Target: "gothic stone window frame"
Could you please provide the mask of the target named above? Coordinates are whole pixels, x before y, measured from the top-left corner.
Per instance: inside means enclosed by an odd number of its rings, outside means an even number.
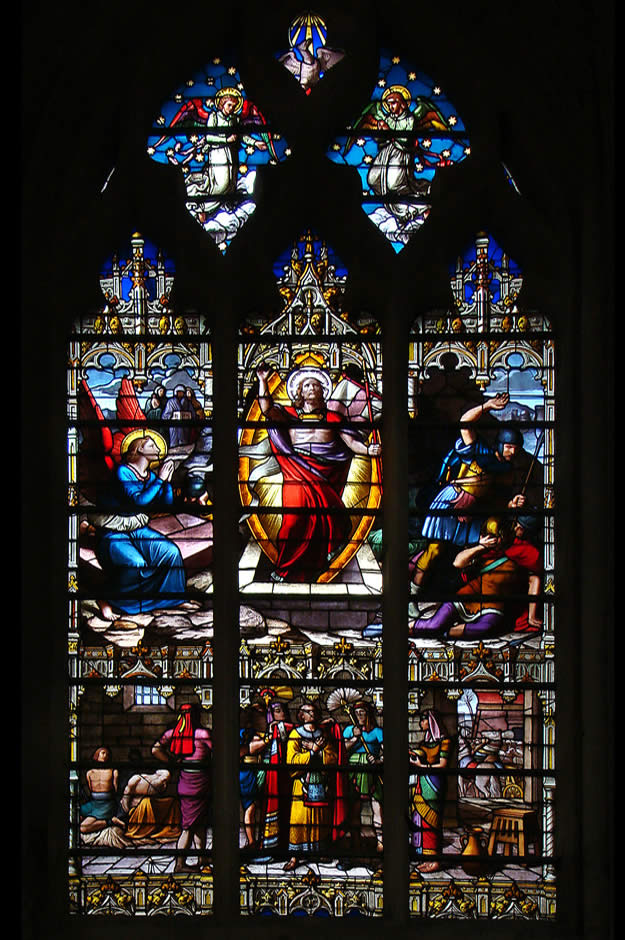
[[[610,70],[590,48],[578,18],[553,17],[535,40],[539,62],[532,76],[510,80],[510,89],[543,91],[549,105],[534,127],[509,130],[510,150],[502,154],[488,128],[493,115],[480,110],[480,96],[466,79],[472,67],[469,53],[457,47],[447,59],[437,50],[435,67],[445,69],[447,89],[466,87],[465,121],[482,129],[483,160],[465,164],[447,190],[441,188],[438,223],[432,218],[428,235],[397,268],[379,252],[379,240],[353,219],[361,242],[354,280],[387,317],[385,361],[395,365],[384,386],[389,403],[401,415],[406,385],[403,361],[408,321],[441,302],[446,289],[443,265],[475,228],[493,226],[512,255],[523,259],[527,289],[538,307],[552,316],[560,351],[558,459],[569,470],[560,485],[560,566],[567,574],[562,614],[572,624],[561,653],[565,665],[558,678],[564,728],[558,758],[563,777],[562,808],[582,825],[560,833],[563,920],[555,925],[540,925],[540,936],[569,937],[588,915],[589,936],[599,936],[608,919],[605,881],[594,878],[600,855],[609,850],[605,820],[599,819],[592,832],[581,809],[589,810],[590,767],[609,792],[610,700],[600,696],[605,684],[604,651],[611,648],[602,556],[580,559],[581,533],[595,533],[597,519],[610,520],[609,412],[601,376],[610,374],[611,362],[593,314],[600,310],[609,331],[612,293],[604,280],[598,286],[593,272],[610,268],[610,250],[600,253],[600,235],[609,219],[606,196],[610,171],[597,150],[582,140],[586,185],[579,216],[568,216],[576,162],[563,160],[552,192],[536,152],[558,104],[566,116],[579,113],[574,74],[588,76],[593,58],[609,89]],[[221,267],[174,204],[174,185],[147,171],[137,155],[144,138],[134,130],[175,82],[188,55],[201,62],[205,39],[179,33],[180,61],[154,68],[136,68],[128,46],[124,76],[134,76],[133,106],[125,107],[111,90],[103,43],[80,33],[77,19],[60,39],[58,52],[65,68],[47,109],[37,115],[33,154],[47,154],[46,178],[38,178],[34,161],[27,167],[24,209],[25,259],[40,258],[37,282],[25,263],[23,352],[24,492],[32,493],[24,507],[24,685],[27,689],[24,806],[28,808],[24,841],[24,884],[41,902],[29,912],[26,928],[43,923],[43,913],[64,925],[65,936],[84,936],[84,927],[65,918],[66,871],[53,861],[66,844],[64,820],[48,809],[65,805],[67,773],[58,755],[66,753],[65,645],[64,558],[53,550],[65,539],[64,473],[64,326],[97,300],[92,273],[122,232],[144,227],[155,241],[186,244],[179,292],[220,317],[224,414],[235,414],[234,392],[228,392],[227,364],[235,353],[235,319],[253,300],[240,282],[233,288],[207,287],[207,272],[236,272],[246,252],[236,249]],[[400,497],[406,475],[401,456],[401,428],[390,428],[389,506],[399,528],[405,527],[406,509]],[[560,31],[579,55],[549,93],[544,90],[545,63]],[[435,12],[402,11],[393,22],[386,16],[384,25],[400,42],[409,26],[434,35],[443,28]],[[41,41],[48,43],[52,24],[42,15],[30,41],[33,108],[40,105],[45,69],[36,74]],[[486,182],[503,157],[530,205],[543,205],[543,215]],[[261,228],[257,255],[247,257],[253,283],[272,293],[260,275],[274,249]],[[388,917],[398,936],[409,935],[404,888],[392,889]],[[385,644],[390,666],[405,657],[403,614],[390,606],[387,622],[396,622],[396,639]],[[401,884],[407,868],[404,848],[391,838],[386,878]],[[68,100],[85,107],[69,138],[58,136],[58,113]],[[221,429],[223,473],[236,480],[236,457],[226,417]],[[387,589],[403,584],[403,545],[389,549]],[[225,633],[219,654],[233,665],[221,675],[222,691],[236,689],[236,656]],[[238,908],[238,878],[215,917],[215,936]],[[398,740],[396,754],[387,754],[390,786],[400,792],[405,778]],[[224,11],[215,11],[212,36],[215,46],[232,34],[233,22]],[[294,235],[302,210],[278,202],[275,214]],[[223,620],[229,617],[227,596],[236,590],[227,560],[221,571]],[[33,436],[44,451],[48,472],[44,485],[30,456]],[[404,687],[400,679],[392,693],[398,726],[406,728]],[[223,846],[236,828],[235,799],[225,806],[222,827]],[[92,52],[101,57],[99,69],[89,71],[90,82],[80,84],[81,69]],[[262,17],[248,10],[249,37],[264,36]],[[219,721],[224,730],[236,722],[234,706],[224,700]],[[331,241],[336,222],[318,206],[313,208]],[[522,28],[507,54],[525,62]],[[223,784],[236,776],[237,763],[234,755],[222,764]],[[291,95],[285,92],[276,110],[293,108],[299,90],[294,82]],[[139,40],[147,51],[161,33],[163,22]],[[429,924],[438,936],[452,936],[454,924]],[[339,224],[334,242],[349,252],[350,241]],[[510,936],[529,935],[526,924],[509,924]],[[590,29],[610,35],[609,24],[591,19]],[[376,261],[376,285],[367,277],[370,257]],[[329,200],[341,198],[342,185],[332,183]],[[362,31],[352,47],[368,54]],[[325,80],[330,96],[338,92],[331,72]],[[275,183],[267,176],[266,199],[276,196]],[[226,537],[224,558],[232,557],[236,547]],[[463,190],[473,194],[463,207],[456,201]],[[41,760],[51,771],[42,790]],[[100,192],[114,164],[116,169],[107,186],[108,198]],[[37,322],[39,340],[33,344],[30,322]],[[50,420],[43,429],[38,416],[44,407]],[[119,138],[114,134],[112,114],[119,114]],[[502,109],[511,117],[519,113],[512,102]],[[482,26],[493,38],[500,32],[485,21]],[[33,570],[38,573],[37,598],[31,588]],[[55,227],[41,230],[42,213]],[[61,183],[55,193],[47,185],[52,177]],[[546,262],[555,248],[558,262],[552,267]],[[580,424],[587,446],[579,453]],[[359,925],[359,936],[379,928]],[[279,924],[280,933],[290,937],[290,926]],[[230,493],[230,511],[236,506],[236,492]],[[462,35],[476,28],[464,21]],[[43,252],[41,238],[53,231]],[[392,297],[380,285],[393,283]],[[226,509],[219,524],[227,531]],[[609,864],[600,867],[609,881]]]

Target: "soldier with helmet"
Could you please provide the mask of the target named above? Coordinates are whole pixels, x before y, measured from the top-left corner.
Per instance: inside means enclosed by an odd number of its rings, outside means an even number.
[[[520,510],[527,502],[523,493],[513,493],[515,479],[514,462],[522,450],[523,438],[518,428],[503,427],[498,431],[494,449],[477,434],[475,424],[483,414],[504,409],[509,401],[508,393],[501,393],[466,411],[461,418],[460,436],[444,460],[438,480],[440,489],[431,503],[422,528],[422,535],[429,540],[426,549],[411,560],[412,591],[417,594],[446,545],[453,546],[458,550],[478,543],[485,516],[506,508]]]

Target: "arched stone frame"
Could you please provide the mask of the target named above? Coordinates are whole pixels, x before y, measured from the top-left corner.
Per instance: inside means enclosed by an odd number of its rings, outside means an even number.
[[[585,125],[590,127],[591,99],[596,103],[605,90],[609,100],[609,66],[602,52],[593,53],[587,36],[592,33],[595,51],[601,44],[601,36],[610,34],[610,14],[606,13],[599,32],[596,20],[589,19],[589,30],[580,28],[580,8],[575,7],[566,21],[548,6],[546,23],[543,5],[540,36],[533,38],[538,46],[538,62],[531,71],[524,67],[526,48],[522,40],[536,12],[531,8],[518,13],[515,22],[520,32],[517,39],[510,23],[506,49],[507,63],[517,62],[516,79],[508,74],[504,88],[512,89],[513,101],[503,108],[504,122],[517,113],[516,102],[530,99],[547,101],[547,109],[537,116],[534,131],[526,126],[506,130],[511,142],[504,153],[523,194],[544,206],[543,215],[529,213],[529,219],[522,208],[513,209],[511,201],[500,192],[493,196],[484,182],[497,164],[494,154],[497,149],[485,131],[483,138],[485,150],[493,157],[489,165],[470,169],[468,161],[447,187],[441,187],[440,196],[444,203],[439,224],[432,218],[428,242],[415,247],[408,259],[396,268],[413,276],[398,288],[395,277],[383,278],[382,272],[391,273],[390,265],[381,259],[373,286],[368,278],[362,277],[362,292],[371,289],[381,297],[386,289],[381,285],[393,283],[394,299],[400,298],[406,307],[411,306],[410,317],[432,306],[432,294],[438,294],[433,300],[441,300],[446,281],[439,267],[455,249],[462,233],[495,220],[507,234],[500,236],[515,257],[516,244],[523,244],[523,252],[516,251],[528,272],[527,289],[531,287],[537,306],[554,311],[554,325],[564,348],[561,375],[560,453],[565,466],[576,469],[562,484],[562,497],[565,543],[561,549],[563,561],[571,572],[572,601],[565,601],[565,612],[570,614],[574,639],[562,654],[567,667],[560,679],[565,700],[579,702],[579,710],[571,706],[566,717],[570,743],[563,745],[559,756],[566,769],[580,768],[585,785],[578,790],[572,781],[566,783],[563,798],[574,813],[591,792],[590,766],[596,773],[612,750],[609,729],[610,709],[600,694],[605,676],[606,651],[612,650],[605,624],[609,617],[608,603],[605,599],[605,565],[600,553],[584,562],[583,580],[575,584],[575,573],[580,572],[581,532],[590,540],[595,530],[596,520],[610,521],[609,460],[601,462],[597,455],[609,451],[609,411],[604,411],[604,392],[599,379],[609,371],[611,354],[607,352],[595,317],[597,310],[608,318],[606,326],[610,330],[610,290],[604,281],[597,285],[596,272],[610,266],[610,260],[599,253],[600,237],[607,221],[609,232],[609,169],[592,141],[578,141],[577,153],[558,166],[558,180],[549,193],[552,177],[546,182],[544,165],[531,150],[545,145],[544,130],[549,128],[548,117],[559,108],[578,119],[581,99]],[[79,207],[78,194],[71,184],[57,193],[37,189],[49,181],[57,161],[62,162],[62,147],[55,148],[54,114],[33,121],[45,142],[37,151],[46,153],[48,172],[38,181],[29,166],[26,177],[31,192],[25,204],[27,247],[41,253],[41,247],[34,244],[43,206],[48,206],[53,219],[58,219],[62,237],[46,251],[40,266],[41,276],[38,285],[25,283],[25,309],[33,311],[43,338],[40,346],[25,348],[23,398],[33,430],[51,454],[59,454],[59,467],[64,463],[62,436],[52,421],[43,431],[36,419],[40,407],[41,382],[58,389],[58,369],[55,381],[48,381],[55,373],[50,361],[56,348],[58,363],[64,359],[56,334],[59,322],[67,322],[68,307],[75,302],[75,312],[84,307],[93,288],[92,274],[96,260],[113,242],[111,235],[118,222],[112,222],[108,210],[85,213]],[[37,690],[30,694],[26,707],[30,727],[39,728],[43,702],[53,702],[52,714],[64,715],[65,705],[57,684],[51,680],[45,663],[55,663],[62,674],[65,648],[61,641],[65,612],[59,613],[52,585],[64,580],[53,557],[42,559],[43,546],[64,539],[64,522],[51,499],[46,515],[50,537],[44,532],[40,545],[24,544],[29,572],[36,565],[42,580],[42,594],[47,600],[46,624],[56,620],[56,628],[42,633],[40,610],[31,598],[25,598],[25,637],[52,653],[31,664],[29,676],[38,675]],[[578,924],[583,910],[588,911],[590,930],[603,923],[604,885],[595,878],[597,854],[605,851],[607,832],[605,821],[598,820],[598,826],[588,827],[583,823],[580,833],[562,833],[563,873],[571,873],[568,908],[571,912],[569,924]],[[171,198],[171,187],[156,185],[156,177],[144,180],[144,193],[159,194],[159,201],[134,195],[136,209],[143,201],[140,213],[154,222],[154,237],[174,231],[186,237],[188,230]],[[193,238],[189,236],[186,271],[180,282],[180,290],[209,301],[211,293],[224,310],[233,307],[226,289],[206,288],[206,269],[191,263],[199,258],[212,270],[216,268],[207,251]],[[49,872],[40,852],[31,851],[27,878],[36,882],[49,884],[50,903],[40,909],[59,911],[58,900],[63,896],[62,875],[51,866]],[[398,14],[394,25],[387,21],[384,25],[399,34],[411,23],[422,33],[441,36],[436,12],[419,11],[412,14],[402,9]],[[114,135],[105,134],[107,144],[88,167],[83,179],[81,201],[86,193],[97,193],[110,170],[105,153]],[[546,91],[544,65],[555,44],[566,48],[576,49],[575,69],[564,63],[560,74]],[[470,69],[470,54],[454,47],[456,61],[450,61],[447,87],[462,86]],[[593,88],[593,94],[587,97],[578,93],[575,76],[581,71],[585,78],[590,59],[595,61],[599,76],[607,76],[607,83]],[[91,114],[77,131],[87,141],[102,136],[98,123],[107,109],[90,107],[84,110]],[[29,805],[36,805],[37,786],[34,782],[35,758],[27,758],[26,798]],[[106,95],[105,88],[110,81],[110,70],[103,67],[88,92],[96,100]],[[52,724],[53,753],[63,753],[66,729],[62,718]],[[57,44],[58,54],[68,63],[80,57],[71,55],[71,47],[62,44],[75,42],[75,34],[71,27]],[[584,167],[584,191],[574,210],[571,197],[581,154]],[[59,289],[68,257],[72,257],[73,301]],[[125,205],[118,192],[112,202],[121,210],[117,218],[127,218],[126,231],[137,224],[128,201]],[[32,847],[33,833],[48,827],[37,810],[31,810],[31,821],[26,838],[28,846]],[[578,761],[579,720],[593,728],[593,740],[582,743],[584,760]],[[40,482],[25,454],[23,473],[26,485],[40,493]],[[362,232],[361,249],[365,256],[370,249],[370,257],[378,257],[374,238]],[[250,262],[254,271],[260,272],[269,254],[269,249],[261,245],[257,258]],[[63,846],[62,824],[51,823],[51,844]],[[63,413],[62,393],[50,392],[48,408]],[[582,864],[587,876],[581,882],[577,866],[570,861],[579,850],[579,839],[582,843]],[[546,216],[561,236],[554,240],[548,230],[536,240],[534,233],[542,230]],[[100,49],[97,38],[89,34],[75,49]],[[445,58],[445,43],[435,38],[435,51],[426,51],[428,57]],[[122,108],[125,140],[131,140],[134,133],[126,109]],[[554,245],[560,256],[553,271],[549,271],[545,259]],[[466,189],[467,178],[471,181],[470,191],[476,194],[453,207],[457,194]],[[52,778],[51,788],[62,802],[65,789],[65,781]],[[175,67],[172,62],[171,71],[153,96],[154,100],[168,90]],[[66,72],[60,79],[59,92],[76,90]],[[36,509],[34,505],[25,508],[28,531],[32,531]],[[92,231],[95,218],[99,220],[94,240],[83,239],[79,250],[75,251],[82,235]],[[41,283],[51,286],[44,312],[41,308]],[[214,30],[225,28],[227,16],[219,11],[214,20]],[[580,431],[589,444],[580,455],[575,442]],[[70,220],[85,219],[72,232],[61,222],[63,218]],[[462,37],[477,36],[468,20],[463,22]],[[149,83],[139,70],[134,79],[145,86],[138,94],[138,100]],[[28,99],[39,112],[42,97],[35,92]],[[201,42],[185,35],[184,42],[196,42],[196,59],[202,55]],[[468,125],[480,108],[473,102],[466,119]],[[123,178],[130,179],[132,159],[124,165]],[[555,317],[557,307],[569,310],[568,317]],[[105,203],[93,195],[88,197],[95,208]],[[156,80],[154,63],[151,58],[149,82]],[[467,89],[463,93],[474,102],[480,97]],[[605,767],[602,787],[609,786],[609,772]],[[597,630],[581,629],[581,622],[596,625]],[[487,17],[482,22],[482,35],[490,29]],[[493,26],[490,35],[494,37],[503,35]],[[243,307],[252,300],[242,292]],[[49,34],[45,15],[37,11]],[[139,40],[136,31],[134,41],[147,43],[147,36]],[[291,105],[290,99],[277,106],[287,108]],[[488,120],[484,115],[481,128],[486,128]],[[69,935],[80,927],[68,926]],[[53,489],[55,481],[53,474],[48,481]],[[66,178],[62,171],[54,176],[58,179]],[[59,470],[56,479],[57,486],[62,475]],[[270,294],[270,288],[265,284],[263,290]],[[46,70],[39,70],[40,81]],[[331,82],[332,72],[324,81]],[[401,482],[401,469],[396,474]],[[496,20],[497,26],[506,20]],[[366,46],[366,36],[360,40]],[[492,216],[484,221],[484,214]]]

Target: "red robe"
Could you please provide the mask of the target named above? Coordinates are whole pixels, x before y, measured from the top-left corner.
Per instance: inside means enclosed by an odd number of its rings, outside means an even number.
[[[327,570],[329,560],[347,539],[351,529],[351,523],[342,500],[342,495],[353,453],[336,433],[334,440],[328,443],[312,442],[307,453],[297,452],[284,426],[271,427],[269,435],[273,450],[283,475],[282,498],[282,522],[277,541],[278,555],[275,571],[280,578],[292,582],[315,581],[320,573]],[[305,422],[294,407],[286,406],[280,409],[288,416],[288,428],[297,425],[311,427],[314,422]],[[343,418],[334,412],[326,411],[323,422],[340,425]]]
[[[284,722],[285,736],[282,740],[278,726],[274,725],[272,735],[272,745],[270,753],[270,767],[267,771],[265,788],[266,800],[264,819],[263,848],[275,848],[284,850],[288,849],[290,800],[292,785],[290,776],[286,763],[286,751],[288,737],[294,726],[292,722]]]

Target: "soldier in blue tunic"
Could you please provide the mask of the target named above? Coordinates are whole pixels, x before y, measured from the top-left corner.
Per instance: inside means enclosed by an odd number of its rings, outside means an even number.
[[[413,593],[418,593],[430,570],[441,554],[444,544],[453,545],[456,550],[478,543],[482,523],[486,517],[504,508],[520,509],[526,504],[526,498],[521,492],[510,497],[514,482],[513,464],[523,445],[522,435],[517,428],[503,427],[498,432],[494,449],[479,437],[474,424],[484,413],[505,408],[509,400],[508,393],[502,393],[466,411],[461,418],[460,437],[445,458],[437,482],[441,488],[431,503],[422,528],[422,535],[429,540],[427,548],[411,559],[412,585]]]

